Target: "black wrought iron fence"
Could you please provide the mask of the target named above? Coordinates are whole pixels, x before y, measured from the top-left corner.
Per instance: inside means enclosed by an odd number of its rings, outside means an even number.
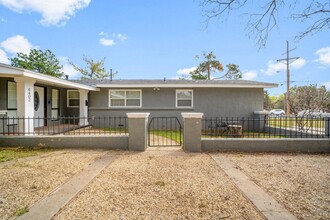
[[[124,134],[128,134],[127,117],[59,117],[55,119],[53,118],[41,118],[37,117],[32,118],[16,117],[2,117],[0,120],[0,135],[5,136],[33,135],[103,135]]]
[[[226,138],[238,137],[239,138],[330,138],[329,130],[330,128],[330,118],[324,118],[320,117],[316,118],[296,117],[270,117],[266,116],[262,118],[246,118],[222,117],[206,118],[202,119],[202,136],[205,138],[209,137]]]

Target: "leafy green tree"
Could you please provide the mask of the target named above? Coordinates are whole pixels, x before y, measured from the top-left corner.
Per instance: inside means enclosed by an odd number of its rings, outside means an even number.
[[[50,50],[46,50],[44,51],[35,49],[31,49],[29,53],[30,54],[18,53],[17,52],[17,57],[11,58],[10,57],[11,65],[13,66],[22,68],[30,70],[49,75],[57,77],[62,77],[65,75],[62,71],[63,67],[60,63],[56,57]]]
[[[70,63],[74,68],[75,70],[80,72],[83,76],[80,78],[84,80],[87,79],[105,79],[105,78],[110,76],[110,73],[106,71],[104,66],[105,58],[99,61],[95,61],[85,56],[84,55],[83,60],[86,64],[86,66],[87,67],[83,68],[77,66],[71,62]]]
[[[269,93],[266,89],[264,92],[264,109],[267,110],[271,110],[273,108],[272,101],[270,97]]]
[[[215,72],[213,73],[219,72],[224,70],[222,65],[219,60],[217,60],[215,55],[214,55],[212,51],[208,53],[203,52],[204,61],[198,65],[196,69],[195,70],[190,72],[190,75],[191,79],[200,80],[210,80],[211,78],[211,73]],[[224,78],[227,79],[238,79],[242,78],[242,74],[240,70],[239,71],[239,66],[235,64],[230,64],[226,65],[227,68],[228,69],[225,75],[215,78],[218,79]],[[200,56],[196,56],[197,59]]]
[[[212,51],[209,53],[203,52],[203,56],[205,60],[201,63],[198,66],[195,70],[190,72],[191,78],[193,79],[200,80],[200,79],[204,80],[208,79],[209,81],[211,77],[211,72],[216,72],[223,71],[223,67],[221,63],[216,58]],[[199,58],[199,56],[196,56],[196,58]]]
[[[239,68],[239,65],[233,64],[227,64],[226,66],[228,70],[227,69],[227,73],[223,76],[223,78],[232,79],[241,79],[242,77],[242,73]]]

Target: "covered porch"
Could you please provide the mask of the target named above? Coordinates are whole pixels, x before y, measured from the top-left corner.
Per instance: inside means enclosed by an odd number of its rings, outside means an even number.
[[[50,133],[80,128],[78,127],[88,126],[88,95],[89,91],[98,91],[97,88],[50,76],[0,63],[0,118],[7,118],[0,122],[0,132],[15,132],[27,135],[31,135],[35,133],[46,132]],[[68,124],[64,121],[60,120],[61,117],[67,117],[70,116],[79,118],[78,122]]]

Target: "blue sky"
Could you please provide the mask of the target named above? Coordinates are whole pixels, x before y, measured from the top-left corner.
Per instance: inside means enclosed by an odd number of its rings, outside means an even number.
[[[166,1],[152,0],[143,0],[139,1],[129,0],[58,0],[50,1],[24,0],[0,0],[0,62],[8,64],[8,58],[15,56],[17,52],[27,52],[32,48],[37,48],[43,50],[50,49],[61,61],[64,66],[65,73],[70,75],[70,79],[79,78],[79,74],[68,64],[68,59],[79,66],[84,66],[82,59],[84,55],[95,60],[106,58],[105,64],[106,68],[118,71],[117,79],[161,79],[165,77],[169,79],[180,77],[198,65],[199,61],[194,58],[197,54],[201,55],[203,51],[213,51],[223,65],[234,63],[239,65],[245,79],[267,82],[278,83],[279,88],[269,90],[271,94],[277,95],[285,92],[286,71],[285,64],[277,63],[277,59],[285,57],[286,41],[289,40],[292,48],[297,47],[290,55],[301,57],[291,65],[291,85],[305,85],[312,84],[325,85],[330,89],[330,31],[326,30],[313,36],[309,36],[298,42],[294,40],[295,34],[306,27],[306,23],[301,24],[290,20],[285,16],[279,18],[279,25],[272,31],[265,48],[259,49],[253,38],[249,38],[245,29],[247,18],[242,12],[234,12],[227,19],[219,20],[213,20],[206,26],[202,8],[197,0],[170,0]],[[223,73],[213,74],[213,77],[219,77]]]

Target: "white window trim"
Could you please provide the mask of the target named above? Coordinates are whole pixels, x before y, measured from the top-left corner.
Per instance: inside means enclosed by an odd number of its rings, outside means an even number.
[[[108,96],[109,94],[108,100],[108,104],[109,108],[141,108],[142,106],[142,90],[140,89],[109,89]],[[124,97],[125,102],[125,106],[111,106],[111,94],[110,96],[111,91],[124,91],[125,93],[125,99]],[[139,96],[140,101],[140,105],[138,106],[126,106],[127,103],[126,94],[127,91],[138,91],[140,94],[140,98]]]
[[[194,104],[193,106],[193,97],[194,97],[193,93],[193,89],[176,89],[175,98],[175,104],[176,108],[193,108]],[[191,106],[178,106],[178,92],[182,92],[183,91],[188,91],[192,93],[191,102]]]
[[[80,103],[80,94],[79,90],[67,90],[67,108],[79,108],[79,105],[77,106],[70,106],[70,104],[69,100],[79,100],[79,104]],[[79,96],[79,98],[69,98],[69,92],[73,92],[71,91],[78,92]]]
[[[51,91],[51,116],[52,120],[57,120],[59,118],[60,110],[60,89],[52,88]],[[53,90],[57,90],[57,101],[58,103],[57,102],[58,107],[57,108],[53,108]],[[58,110],[57,115],[53,115],[53,110],[57,110],[57,112]]]

